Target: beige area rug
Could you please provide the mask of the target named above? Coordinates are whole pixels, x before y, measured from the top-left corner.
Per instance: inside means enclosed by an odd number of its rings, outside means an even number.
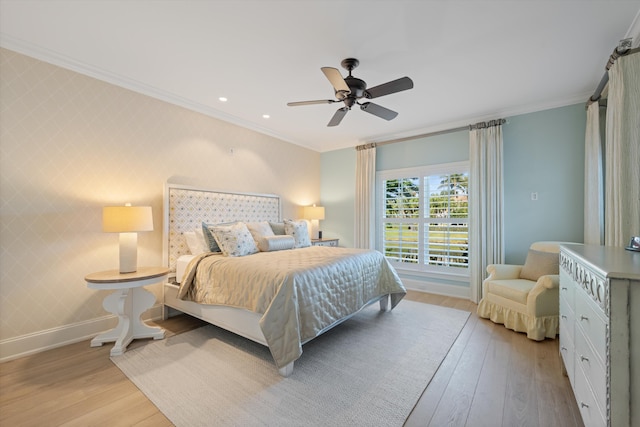
[[[176,426],[402,426],[468,319],[468,312],[403,300],[392,312],[380,312],[377,304],[367,308],[349,320],[303,346],[303,355],[295,362],[293,374],[287,379],[279,375],[267,348],[216,327],[209,325],[128,351],[111,359]]]

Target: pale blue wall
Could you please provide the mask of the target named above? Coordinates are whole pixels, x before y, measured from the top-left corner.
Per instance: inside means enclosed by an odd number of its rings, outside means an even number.
[[[584,141],[586,119],[584,103],[507,118],[508,122],[503,126],[505,201],[505,240],[506,262],[523,263],[530,243],[540,240],[554,240],[583,242],[583,207]],[[326,220],[322,221],[321,227],[326,237],[339,237],[341,246],[353,246],[355,183],[355,148],[350,148],[321,154],[321,202],[326,208]],[[376,170],[383,170],[468,160],[468,131],[463,131],[430,138],[380,146],[377,150]],[[538,192],[538,201],[531,201],[531,192]]]
[[[584,144],[586,117],[584,103],[509,118],[507,125],[503,126],[504,151],[505,235],[506,262],[519,263],[524,261],[528,247],[533,241],[548,240],[583,242],[584,158]],[[538,192],[538,201],[531,201],[531,192]]]

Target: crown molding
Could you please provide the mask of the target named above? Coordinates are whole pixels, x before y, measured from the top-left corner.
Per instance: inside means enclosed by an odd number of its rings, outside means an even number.
[[[210,107],[143,83],[71,58],[65,55],[19,39],[0,33],[0,47],[67,69],[141,94],[215,118],[292,144],[301,145],[266,128],[257,126],[253,123],[225,113]]]

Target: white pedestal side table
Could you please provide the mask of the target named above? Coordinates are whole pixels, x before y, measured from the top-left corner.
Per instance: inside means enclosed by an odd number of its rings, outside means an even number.
[[[116,327],[95,337],[91,342],[91,347],[101,346],[107,342],[116,342],[110,353],[111,357],[121,355],[125,352],[128,345],[133,339],[144,338],[162,339],[166,336],[164,329],[156,326],[148,326],[141,319],[141,315],[155,303],[155,296],[142,287],[163,281],[168,277],[169,269],[162,267],[140,267],[136,272],[128,273],[120,273],[118,269],[93,273],[86,276],[85,280],[89,288],[99,290],[114,290],[114,292],[106,297],[103,302],[103,306],[107,311],[118,315],[119,321]]]

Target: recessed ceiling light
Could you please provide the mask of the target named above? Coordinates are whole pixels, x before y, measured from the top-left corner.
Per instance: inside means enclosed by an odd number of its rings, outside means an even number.
[[[218,98],[220,102],[227,102],[228,99],[225,97],[220,97]]]
[[[261,116],[265,119],[269,119],[270,117],[271,116],[267,114],[264,114]]]

